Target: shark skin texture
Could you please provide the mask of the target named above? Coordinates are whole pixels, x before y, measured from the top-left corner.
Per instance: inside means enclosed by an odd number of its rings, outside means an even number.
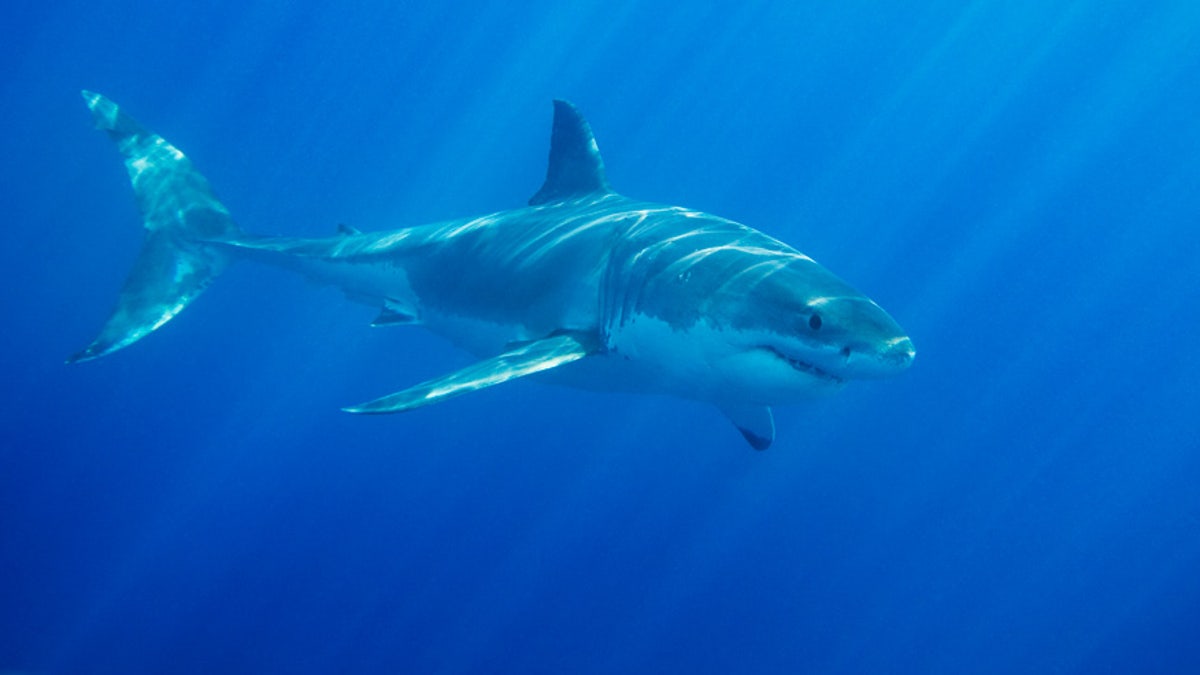
[[[351,299],[380,309],[373,326],[421,325],[482,359],[469,367],[344,410],[366,414],[402,412],[525,376],[586,389],[669,395],[712,403],[728,417],[754,449],[767,449],[775,435],[772,407],[832,394],[852,380],[887,377],[907,370],[916,355],[911,339],[880,306],[799,251],[748,226],[691,209],[630,199],[611,190],[592,130],[573,104],[555,100],[547,180],[525,207],[485,215],[367,234],[344,224],[329,238],[291,238],[250,234],[238,226],[206,180],[179,149],[133,120],[119,105],[99,94],[83,91],[97,128],[107,133],[123,157],[145,227],[144,245],[109,317],[93,342],[67,360],[71,363],[96,359],[133,344],[172,320],[233,262],[251,261],[277,266],[342,289]]]

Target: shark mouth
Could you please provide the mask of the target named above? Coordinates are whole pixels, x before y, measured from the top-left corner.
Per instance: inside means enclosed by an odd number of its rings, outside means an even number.
[[[788,356],[772,346],[764,346],[763,348],[789,364],[793,369],[818,379],[827,381],[836,384],[841,384],[845,382],[844,379],[811,363]]]

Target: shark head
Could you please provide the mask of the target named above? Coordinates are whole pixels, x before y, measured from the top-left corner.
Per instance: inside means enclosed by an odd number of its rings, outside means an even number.
[[[709,306],[709,312],[717,322],[724,317],[732,329],[727,331],[731,346],[755,359],[763,352],[775,362],[773,366],[763,365],[763,369],[783,371],[779,378],[796,378],[804,387],[815,383],[837,386],[848,381],[891,376],[907,369],[916,354],[912,342],[891,316],[873,301],[807,257],[799,257],[752,283],[739,298],[722,298],[719,305]]]
[[[834,393],[851,380],[883,378],[908,369],[915,356],[914,344],[894,319],[876,303],[803,254],[756,233],[721,242],[706,236],[678,237],[677,256],[664,249],[655,262],[639,261],[646,269],[637,298],[614,340],[617,350],[655,359],[687,395],[715,401],[730,400],[773,405]]]
[[[720,327],[709,338],[717,338],[724,344],[711,346],[720,356],[712,362],[729,386],[746,392],[765,403],[780,402],[835,392],[850,380],[882,378],[903,372],[912,362],[916,353],[912,342],[895,320],[874,302],[807,257],[799,254],[782,258],[768,255],[766,261],[748,262],[746,270],[726,284],[726,290],[715,294],[705,309],[705,322],[711,327]]]

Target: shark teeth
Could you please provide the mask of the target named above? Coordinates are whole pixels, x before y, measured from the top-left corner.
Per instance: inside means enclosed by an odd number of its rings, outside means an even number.
[[[765,346],[763,348],[786,362],[794,369],[817,378],[827,380],[831,382],[839,384],[844,383],[844,379],[811,363],[788,356],[772,346]]]

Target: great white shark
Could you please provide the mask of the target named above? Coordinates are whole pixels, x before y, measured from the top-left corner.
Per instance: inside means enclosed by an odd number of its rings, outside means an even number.
[[[67,362],[96,359],[136,342],[174,318],[235,260],[254,260],[288,269],[343,289],[348,297],[380,309],[373,325],[420,324],[483,359],[471,366],[344,410],[354,413],[396,413],[540,372],[545,380],[583,388],[664,394],[712,403],[730,419],[754,449],[766,449],[775,437],[771,407],[834,393],[850,380],[888,376],[904,371],[914,359],[913,341],[881,307],[798,250],[745,225],[690,209],[630,199],[611,190],[591,128],[573,104],[555,100],[548,170],[544,184],[523,208],[372,234],[341,225],[333,237],[309,239],[253,235],[241,230],[204,178],[178,148],[133,120],[121,107],[100,94],[82,91],[97,128],[107,132],[123,156],[145,227],[144,245],[111,313],[96,339]]]

